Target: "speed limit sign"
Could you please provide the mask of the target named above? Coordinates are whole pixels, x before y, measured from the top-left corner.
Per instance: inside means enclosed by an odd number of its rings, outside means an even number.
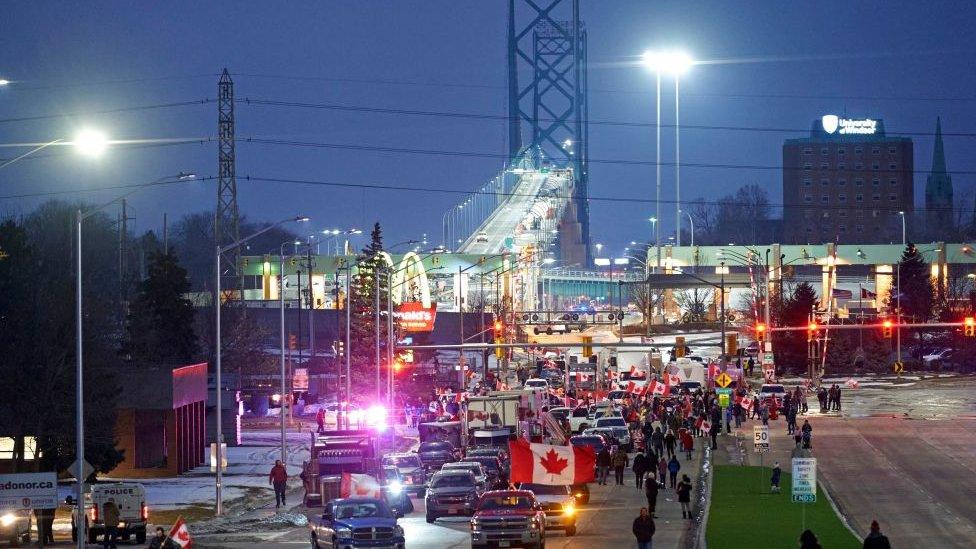
[[[754,445],[756,453],[763,453],[769,451],[769,429],[767,425],[756,425],[754,428]]]

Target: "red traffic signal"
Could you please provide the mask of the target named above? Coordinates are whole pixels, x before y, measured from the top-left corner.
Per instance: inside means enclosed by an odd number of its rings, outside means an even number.
[[[971,337],[976,336],[976,318],[972,317],[966,317],[964,320],[964,335]]]
[[[810,322],[808,325],[808,341],[813,341],[818,333],[819,327],[816,322]]]
[[[493,329],[495,334],[499,336],[503,334],[504,330],[504,324],[501,320],[497,320],[494,322]]]
[[[766,325],[762,323],[757,323],[755,329],[756,339],[761,342],[764,341],[766,332]]]
[[[882,325],[883,329],[883,337],[889,340],[892,336],[893,330],[893,322],[889,320],[885,320]]]

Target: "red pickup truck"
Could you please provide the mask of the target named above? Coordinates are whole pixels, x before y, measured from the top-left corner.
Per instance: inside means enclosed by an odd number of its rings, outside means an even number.
[[[476,510],[470,522],[472,548],[493,547],[522,547],[541,549],[545,546],[545,533],[546,517],[541,504],[536,499],[532,492],[523,490],[498,490],[483,493],[478,501]]]

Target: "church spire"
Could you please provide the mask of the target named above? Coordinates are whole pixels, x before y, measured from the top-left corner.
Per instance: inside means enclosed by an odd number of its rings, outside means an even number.
[[[931,174],[945,175],[946,171],[946,165],[941,126],[941,118],[937,116],[937,122],[933,155]]]

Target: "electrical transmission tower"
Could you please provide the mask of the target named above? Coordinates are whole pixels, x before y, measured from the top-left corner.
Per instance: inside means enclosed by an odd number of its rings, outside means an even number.
[[[239,241],[239,219],[236,178],[234,100],[233,80],[225,67],[218,81],[218,167],[217,203],[215,215],[215,243],[218,248]],[[222,258],[221,264],[227,266],[227,270],[221,274],[222,279],[221,288],[236,288],[243,293],[242,274],[240,270],[240,248],[234,248],[226,253]]]
[[[559,167],[572,167],[575,175],[574,198],[561,223],[560,238],[563,261],[588,264],[589,256],[588,161],[587,39],[585,26],[579,16],[579,0],[509,0],[508,27],[509,111],[509,154],[513,158],[524,152],[538,158],[542,155]],[[530,131],[528,140],[524,139],[523,121]],[[532,75],[526,82],[520,84],[519,75]]]

